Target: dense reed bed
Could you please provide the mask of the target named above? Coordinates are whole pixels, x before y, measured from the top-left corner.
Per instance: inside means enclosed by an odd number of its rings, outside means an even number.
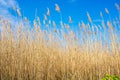
[[[1,18],[0,23],[1,30],[0,31],[0,80],[99,80],[103,78],[106,74],[120,76],[120,36],[119,32],[120,28],[120,19],[118,18],[119,19],[113,21],[109,20],[104,22],[102,13],[100,13],[101,19],[101,24],[98,25],[93,22],[88,12],[87,14],[89,22],[86,25],[84,22],[80,21],[81,22],[74,26],[77,27],[77,31],[73,30],[70,28],[72,23],[72,19],[69,15],[69,19],[68,23],[65,23],[61,21],[60,25],[56,24],[55,21],[49,19],[50,14],[50,10],[48,8],[47,10],[47,14],[44,15],[44,19],[42,24],[39,17],[36,16],[35,20],[34,21],[33,27],[30,26],[28,22],[26,17],[21,21],[23,22],[19,22],[19,25],[13,25],[7,20]],[[56,3],[56,11],[60,14],[61,14],[59,6]],[[109,10],[105,9],[107,14],[109,15]],[[21,16],[19,11],[18,17],[19,16]],[[60,26],[59,28],[57,27]],[[45,27],[44,29],[42,28]]]

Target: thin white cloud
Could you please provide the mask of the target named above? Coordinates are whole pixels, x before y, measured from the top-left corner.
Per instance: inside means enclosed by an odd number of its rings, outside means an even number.
[[[23,17],[20,16],[22,16],[20,10],[19,4],[18,4],[17,0],[0,0],[0,31],[2,31],[3,27],[2,28],[2,23],[5,19],[6,20],[11,23],[11,27],[14,32],[16,32],[16,28],[22,25],[22,24],[26,27],[23,28],[26,28],[28,26],[30,26],[28,22],[27,24],[23,21],[25,20],[21,18]]]
[[[2,19],[6,19],[10,21],[11,23],[11,24],[16,22],[15,19],[16,21],[16,17],[12,14],[11,13],[10,9],[14,11],[15,13],[15,10],[19,9],[19,6],[16,0],[0,0],[0,17],[2,17]]]
[[[16,0],[0,0],[0,7],[9,8],[10,8],[14,7],[19,8],[19,6]]]

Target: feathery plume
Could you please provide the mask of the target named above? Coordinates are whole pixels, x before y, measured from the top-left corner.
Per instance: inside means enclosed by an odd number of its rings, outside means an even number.
[[[48,23],[51,24],[51,20],[49,20]]]
[[[46,21],[44,19],[43,22],[44,26],[46,23]]]
[[[120,11],[120,7],[116,2],[115,5],[118,11]]]
[[[58,4],[55,4],[55,10],[58,12],[60,12],[60,8]]]
[[[84,22],[82,20],[82,22],[81,26],[86,30],[86,26]]]
[[[60,20],[60,24],[63,29],[64,27],[62,20],[61,22]]]
[[[66,24],[65,23],[65,27],[68,31],[70,28],[70,26]]]
[[[69,23],[72,23],[72,19],[70,15],[69,18]]]
[[[109,14],[109,10],[106,8],[105,7],[105,11],[108,15]]]
[[[37,17],[37,21],[39,26],[41,25],[40,19],[41,18]]]
[[[51,9],[47,8],[47,15],[50,16],[50,10]]]
[[[87,16],[90,23],[92,23],[92,20],[88,12],[87,11]]]
[[[40,18],[38,17],[37,16],[37,21],[40,22]]]
[[[106,29],[106,26],[103,20],[102,23],[101,23],[104,29]]]
[[[22,16],[21,15],[20,9],[15,10],[17,11],[18,16]]]
[[[78,22],[78,26],[80,29],[81,31],[82,29],[80,22]]]
[[[107,24],[110,29],[113,30],[112,23],[111,25],[110,21],[108,21]]]
[[[35,20],[33,22],[34,26],[34,28],[37,24]]]
[[[55,28],[56,28],[56,24],[54,20],[52,23],[54,27]]]
[[[24,17],[24,21],[27,22],[28,22],[28,21],[27,17]]]
[[[100,13],[100,17],[103,18],[103,15],[101,11]]]
[[[44,20],[47,20],[47,16],[45,14],[44,16]]]

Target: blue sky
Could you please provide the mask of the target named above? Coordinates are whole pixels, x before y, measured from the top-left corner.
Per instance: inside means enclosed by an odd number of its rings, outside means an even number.
[[[43,15],[46,14],[48,8],[50,9],[50,13],[51,15],[50,19],[56,21],[54,22],[59,23],[60,21],[60,14],[58,14],[55,10],[55,4],[58,4],[61,10],[62,18],[63,22],[68,23],[68,16],[71,16],[73,21],[73,23],[72,25],[78,24],[79,21],[84,21],[86,23],[88,22],[88,18],[87,18],[86,14],[88,11],[90,15],[95,24],[97,24],[97,22],[95,22],[100,20],[100,11],[102,11],[104,18],[104,20],[108,20],[110,15],[111,19],[114,19],[119,16],[118,12],[115,6],[115,4],[116,2],[119,6],[120,4],[120,0],[89,0],[0,0],[0,16],[3,16],[8,19],[14,23],[19,19],[15,17],[17,16],[11,8],[13,8],[13,6],[17,9],[21,11],[22,17],[23,18],[24,16],[28,18],[30,20],[31,24],[35,18],[35,13],[37,9],[37,15],[41,18],[39,19],[43,20]],[[110,14],[108,15],[105,12],[105,8],[107,8],[108,9]]]
[[[76,23],[82,20],[87,22],[88,21],[87,19],[86,12],[89,12],[92,19],[95,20],[99,20],[100,18],[100,11],[102,11],[105,20],[108,19],[109,19],[109,17],[105,12],[105,8],[109,8],[108,9],[110,13],[111,18],[115,18],[118,17],[118,12],[115,6],[115,3],[120,4],[120,0],[17,0],[18,3],[21,11],[23,15],[24,16],[28,17],[28,19],[32,21],[35,17],[35,13],[37,8],[37,14],[41,19],[43,18],[43,14],[45,14],[47,10],[46,7],[50,8],[51,15],[51,19],[55,20],[57,23],[59,20],[59,16],[55,10],[55,4],[57,3],[60,7],[62,13],[63,21],[66,22],[67,22],[68,18],[68,16],[71,16],[74,22],[75,23]]]
[[[78,29],[78,25],[77,27],[79,21],[85,21],[83,22],[87,23],[89,22],[86,14],[88,11],[93,21],[93,24],[98,24],[100,23],[95,21],[99,21],[101,19],[100,16],[100,11],[102,11],[104,18],[105,22],[107,20],[109,20],[109,15],[111,18],[111,20],[116,19],[116,17],[120,16],[120,15],[119,13],[118,15],[118,10],[116,9],[115,4],[116,2],[119,6],[120,4],[120,0],[88,0],[0,0],[0,18],[3,17],[9,20],[15,26],[17,25],[15,24],[20,24],[20,22],[18,22],[22,19],[20,18],[27,17],[31,23],[32,25],[35,18],[35,13],[37,9],[37,16],[39,16],[42,21],[43,19],[43,15],[46,14],[48,7],[50,10],[50,19],[53,20],[59,25],[60,21],[60,15],[59,13],[55,11],[55,4],[58,4],[61,10],[62,17],[63,22],[68,23],[68,16],[71,16],[73,21],[73,23],[69,27],[75,31]],[[20,17],[19,18],[15,12],[21,12],[22,16]],[[110,14],[108,15],[106,14],[105,9],[106,8],[108,9]],[[116,29],[120,32],[120,28],[119,28]],[[117,25],[120,27],[120,22]],[[120,17],[119,18],[120,21]],[[42,27],[44,27],[43,25]],[[15,10],[12,10],[13,9]]]

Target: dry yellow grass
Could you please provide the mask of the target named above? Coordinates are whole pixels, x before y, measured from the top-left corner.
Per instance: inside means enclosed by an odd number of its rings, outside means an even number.
[[[9,27],[11,26],[5,23],[9,23],[8,21],[4,21],[2,22],[1,23],[3,28],[0,34],[0,80],[99,80],[105,76],[107,74],[120,76],[120,50],[119,35],[116,30],[114,30],[112,25],[109,21],[108,24],[109,29],[107,31],[104,27],[103,31],[104,32],[97,31],[95,30],[95,26],[93,26],[87,25],[82,22],[82,24],[79,23],[79,27],[81,27],[79,36],[77,36],[74,32],[67,28],[67,32],[63,31],[65,30],[57,31],[52,30],[48,31],[41,30],[40,27],[39,21],[34,21],[34,27],[33,31],[29,29],[27,30],[22,29],[24,26],[19,25],[19,26],[16,32]],[[60,8],[56,3],[56,9],[59,13],[60,12]],[[57,26],[54,21],[53,25],[56,29]],[[93,30],[89,29],[90,27],[94,27]],[[44,20],[48,20],[46,15]],[[68,24],[63,26],[71,26]],[[90,22],[93,24],[91,19]],[[96,29],[99,28],[97,25]],[[106,32],[108,35],[105,35]],[[109,36],[109,38],[105,37]]]

